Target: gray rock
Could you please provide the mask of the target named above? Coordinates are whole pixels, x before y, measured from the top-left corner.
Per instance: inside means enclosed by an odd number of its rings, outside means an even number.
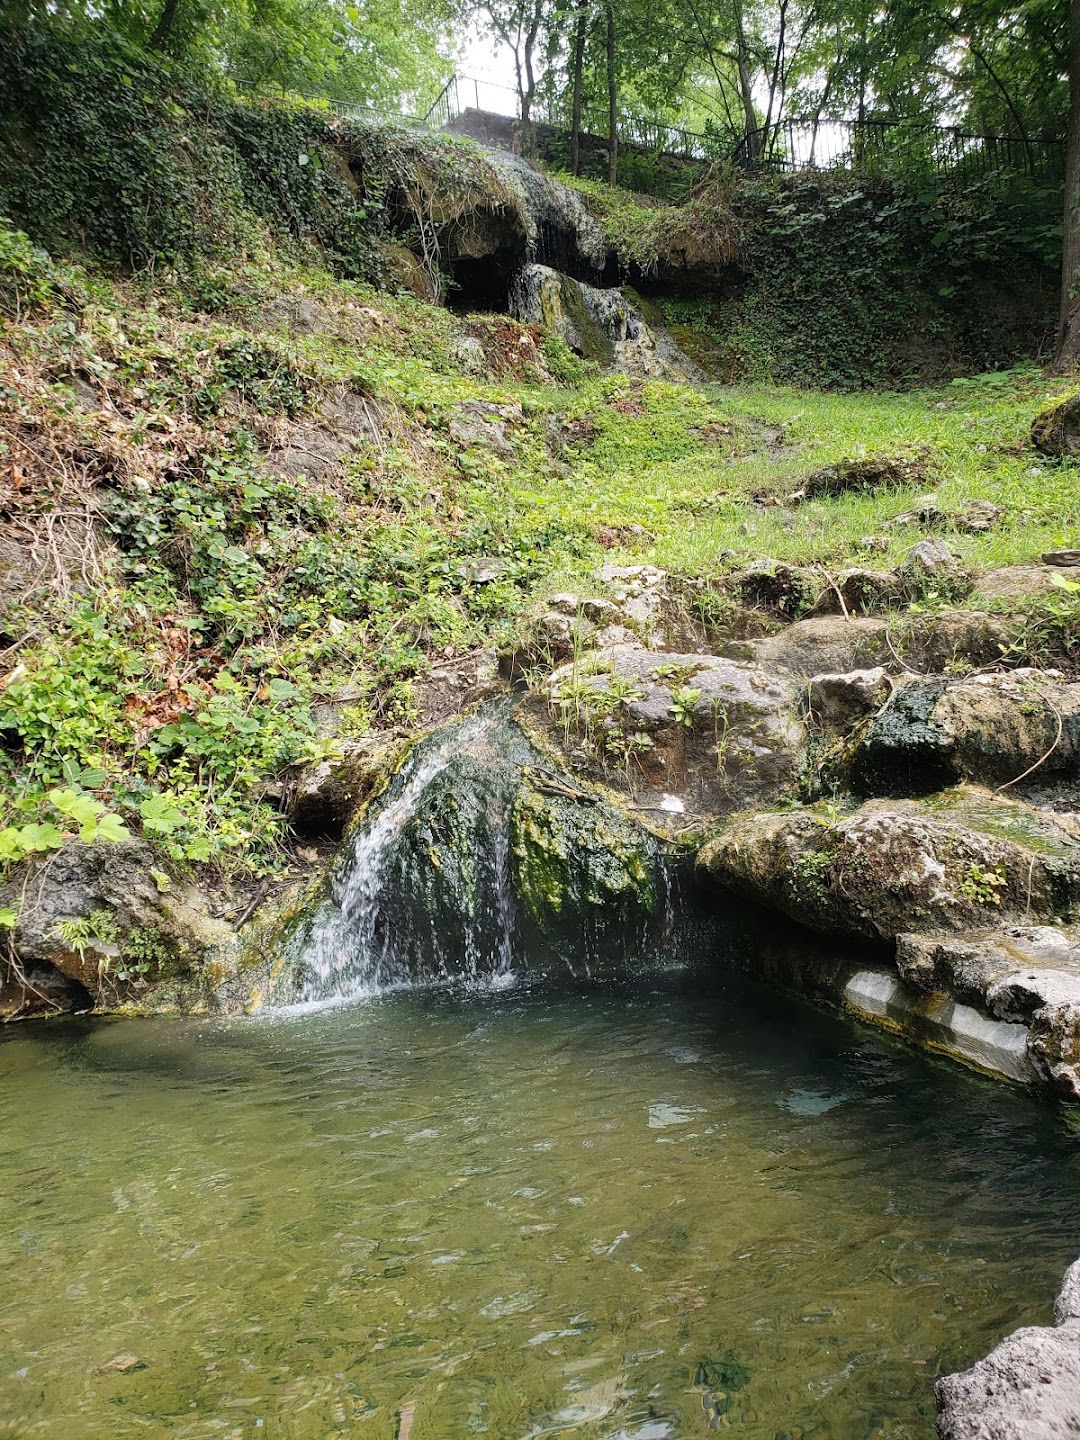
[[[772,559],[761,559],[751,563],[733,577],[730,582],[743,604],[793,617],[806,613],[812,608],[822,591],[825,583],[819,574],[807,568]]]
[[[835,584],[827,584],[815,605],[815,613],[836,613],[861,614],[887,610],[900,604],[906,597],[904,584],[896,574],[858,567],[842,570],[835,578]]]
[[[1027,1052],[1032,1071],[1046,1086],[1071,1099],[1080,1098],[1080,937],[1049,926],[1004,926],[964,935],[900,935],[897,942],[897,967],[903,978],[924,992],[942,991],[976,1006],[995,1019],[1022,1023],[1028,1031]]]
[[[1042,412],[1034,419],[1031,429],[1032,444],[1043,453],[1055,457],[1070,456],[1080,452],[1080,393],[1059,405]]]
[[[13,933],[14,954],[24,972],[37,965],[53,968],[77,986],[95,1003],[121,997],[128,986],[116,977],[117,964],[131,945],[149,942],[157,955],[157,968],[187,968],[209,957],[225,955],[236,941],[232,928],[213,918],[204,896],[194,888],[172,884],[162,891],[153,872],[162,864],[142,840],[131,839],[117,843],[71,841],[58,851],[22,868],[0,887],[0,907],[11,906],[20,916]],[[72,921],[87,922],[78,941],[64,935],[60,927]]]
[[[764,669],[780,669],[808,678],[820,673],[838,673],[890,663],[893,659],[888,622],[881,617],[828,617],[800,620],[773,635],[752,643],[752,658]]]
[[[345,737],[337,742],[335,754],[305,766],[299,771],[291,787],[287,814],[294,831],[302,839],[339,838],[353,816],[393,770],[405,748],[401,742],[379,737]]]
[[[258,312],[258,323],[264,328],[289,331],[295,333],[311,333],[324,327],[328,313],[315,302],[304,297],[278,297],[264,304]]]
[[[954,518],[955,527],[965,533],[984,533],[992,529],[1004,513],[1005,508],[987,500],[973,500]]]
[[[808,738],[799,714],[800,687],[794,680],[765,673],[753,666],[711,655],[651,652],[639,647],[621,645],[554,671],[535,710],[541,715],[551,743],[561,746],[584,741],[597,776],[615,786],[675,794],[689,813],[724,814],[749,805],[775,803],[796,788]]]
[[[938,1411],[937,1428],[940,1440],[1077,1440],[1080,1428],[1080,1261],[1070,1268],[1055,1311],[1056,1327],[1024,1327],[1005,1338],[987,1357],[968,1370],[940,1378],[936,1387]]]
[[[1056,785],[1058,795],[1080,787],[1080,684],[1068,684],[1052,673],[1020,669],[1011,673],[974,675],[963,679],[919,678],[901,681],[889,702],[866,733],[852,757],[851,780],[857,792],[865,794],[925,794],[967,779],[984,784]]]
[[[463,449],[476,448],[488,449],[501,458],[508,459],[515,457],[515,448],[507,433],[507,428],[522,420],[522,413],[520,404],[498,405],[480,401],[466,401],[456,407],[450,421],[449,430],[451,438]]]
[[[894,684],[883,666],[870,669],[853,671],[842,674],[824,674],[811,678],[809,690],[810,715],[824,726],[842,731],[849,730],[857,721],[879,709],[889,697]]]
[[[1011,805],[998,817],[992,795],[965,791],[948,808],[932,809],[913,801],[873,801],[837,821],[812,810],[757,815],[743,819],[702,849],[697,862],[704,876],[754,901],[776,909],[812,929],[833,934],[891,941],[901,933],[969,930],[999,922],[1050,921],[1080,898],[1080,849],[1052,816]],[[1028,824],[1009,833],[1008,818],[1022,808]]]
[[[1080,550],[1062,550],[1043,553],[1042,560],[1045,565],[1062,568],[1080,566]]]
[[[932,591],[941,597],[956,600],[962,599],[971,592],[974,583],[972,574],[959,560],[944,541],[939,539],[924,539],[915,546],[896,569],[896,573],[912,594],[918,596]]]
[[[459,336],[453,340],[450,351],[453,361],[462,372],[473,377],[481,377],[486,374],[487,364],[484,349],[479,340],[472,336]]]

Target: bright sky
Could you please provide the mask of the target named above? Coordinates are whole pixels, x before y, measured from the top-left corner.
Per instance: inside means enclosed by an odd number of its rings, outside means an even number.
[[[461,49],[458,71],[459,76],[487,83],[492,86],[504,86],[514,91],[515,85],[515,71],[512,53],[507,46],[480,32],[475,23],[467,33]],[[464,105],[476,104],[475,94],[469,94],[469,86],[461,85],[460,101]],[[496,109],[492,104],[485,104],[484,85],[480,86],[480,99],[484,108]]]

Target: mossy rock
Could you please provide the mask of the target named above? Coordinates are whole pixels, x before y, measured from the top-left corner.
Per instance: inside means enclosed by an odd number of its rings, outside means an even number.
[[[525,772],[510,820],[514,887],[528,914],[543,930],[587,917],[622,923],[651,916],[658,909],[662,864],[659,843],[640,827],[590,795]]]

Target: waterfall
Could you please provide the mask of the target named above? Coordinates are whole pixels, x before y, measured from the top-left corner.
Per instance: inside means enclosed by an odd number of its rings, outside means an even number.
[[[360,998],[417,981],[456,975],[493,984],[506,983],[512,975],[516,908],[511,886],[510,812],[527,745],[515,732],[508,738],[501,708],[480,713],[419,743],[375,809],[344,846],[326,897],[303,932],[292,998],[302,1003],[339,998]]]
[[[531,263],[522,267],[512,278],[509,288],[509,313],[525,323],[540,324],[561,337],[574,352],[599,363],[635,374],[698,382],[705,378],[702,371],[684,355],[664,329],[652,330],[639,310],[616,288],[601,288],[582,282],[545,264]]]
[[[345,839],[323,895],[275,947],[280,957],[268,998],[275,1006],[361,999],[399,988],[454,979],[491,988],[506,986],[524,971],[551,979],[620,976],[683,964],[687,925],[697,922],[667,850],[653,836],[568,777],[552,771],[512,718],[513,701],[500,701],[419,741],[383,793]]]
[[[491,151],[486,158],[516,196],[526,230],[527,258],[569,273],[592,279],[599,278],[607,262],[608,248],[599,223],[588,211],[579,192],[543,174],[520,156],[503,151]]]

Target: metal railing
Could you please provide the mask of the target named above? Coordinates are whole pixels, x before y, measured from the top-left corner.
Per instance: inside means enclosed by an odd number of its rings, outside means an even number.
[[[881,174],[893,168],[945,174],[955,172],[979,178],[1000,173],[1020,173],[1051,184],[1061,183],[1064,175],[1064,143],[1056,139],[984,135],[918,121],[881,119],[855,120],[831,117],[786,120],[751,132],[731,145],[725,145],[722,136],[693,132],[654,118],[622,113],[618,123],[619,143],[697,163],[724,158],[749,171],[845,170]],[[235,81],[239,94],[265,103],[309,105],[344,119],[378,120],[442,130],[468,111],[503,119],[520,120],[521,104],[516,89],[473,77],[452,75],[422,116],[290,89],[275,90],[243,80]],[[566,133],[570,130],[565,101],[537,95],[530,110],[530,121]]]
[[[815,169],[880,173],[894,166],[908,170],[919,169],[941,175],[961,171],[976,179],[1000,172],[1022,173],[1047,182],[1060,182],[1064,175],[1064,142],[1054,139],[988,135],[916,121],[880,119],[855,120],[819,117],[815,119],[794,119],[752,132],[739,141],[730,158],[742,168],[791,172]]]

